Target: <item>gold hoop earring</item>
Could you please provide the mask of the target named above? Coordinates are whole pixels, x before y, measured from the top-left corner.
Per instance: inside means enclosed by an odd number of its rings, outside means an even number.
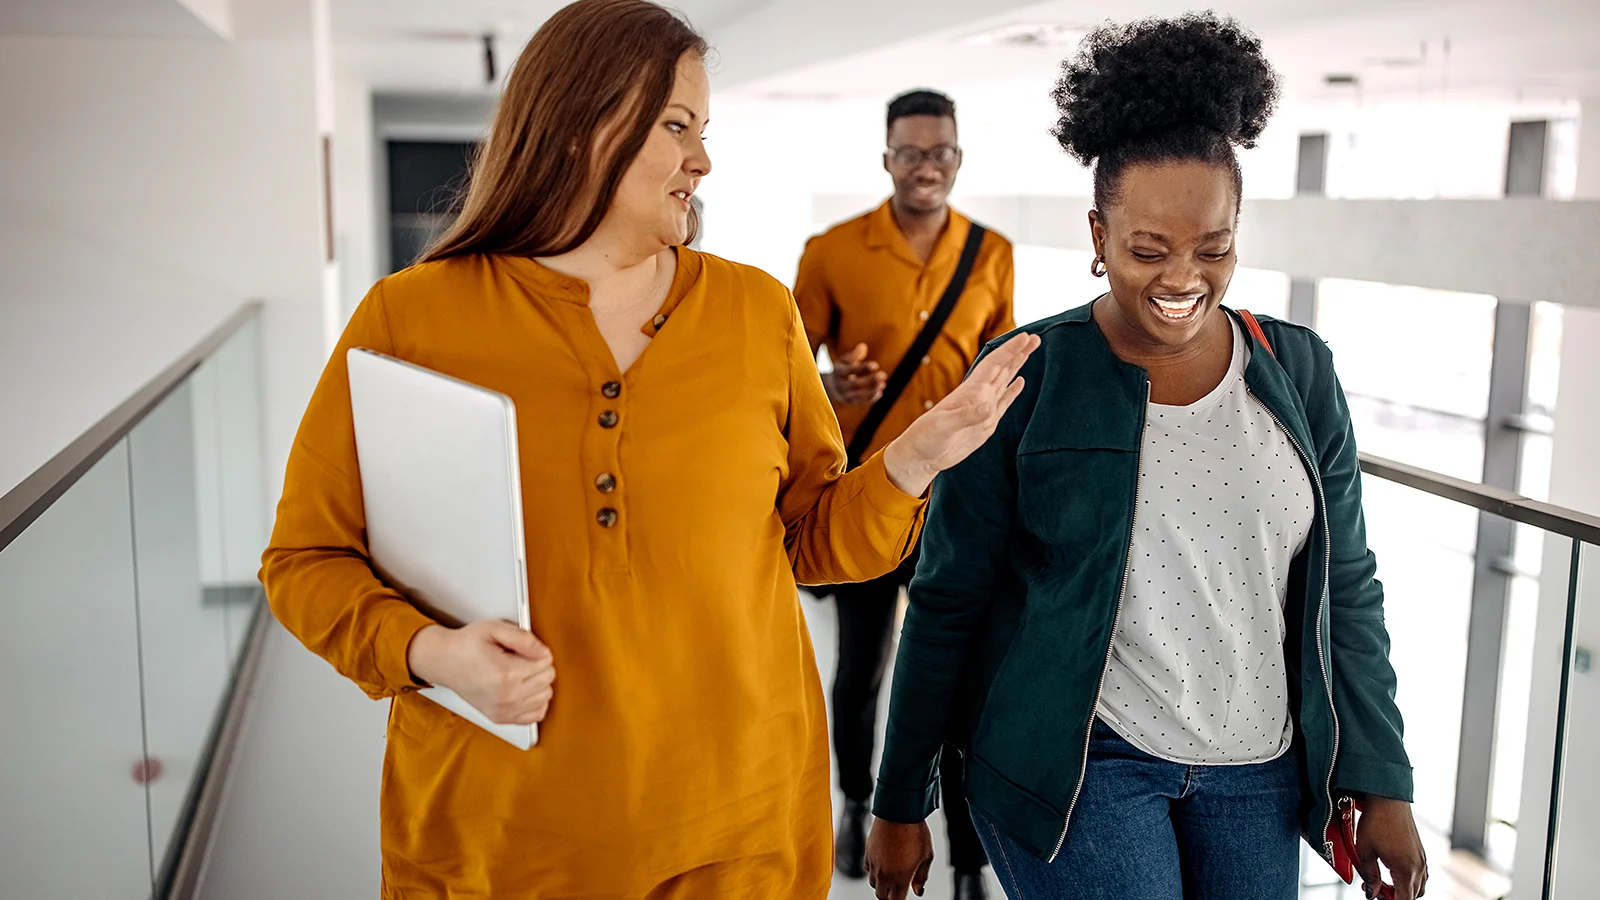
[[[1095,277],[1104,277],[1107,273],[1108,269],[1102,256],[1096,256],[1090,267],[1091,274]]]

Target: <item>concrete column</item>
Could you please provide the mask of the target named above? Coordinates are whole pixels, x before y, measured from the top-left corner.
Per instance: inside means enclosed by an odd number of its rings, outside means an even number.
[[[1513,894],[1514,900],[1538,900],[1542,888],[1559,683],[1565,661],[1561,658],[1571,553],[1567,540],[1547,540],[1538,617]],[[1600,341],[1600,310],[1568,306],[1564,309],[1560,389],[1556,412],[1550,495],[1553,503],[1600,515],[1600,474],[1593,462],[1600,457]],[[1567,717],[1567,741],[1554,898],[1572,900],[1590,897],[1600,878],[1600,855],[1592,852],[1600,843],[1600,773],[1593,761],[1600,758],[1600,674],[1592,671],[1572,674]],[[1580,577],[1576,647],[1600,650],[1600,548],[1588,548]],[[1600,199],[1600,100],[1600,96],[1582,103],[1577,199]]]
[[[1475,548],[1475,566],[1451,840],[1452,847],[1487,855],[1500,686],[1503,678],[1504,645],[1512,577],[1504,561],[1512,557],[1515,545],[1515,526],[1510,520],[1481,512]],[[1514,423],[1521,421],[1526,399],[1532,307],[1503,297],[1497,302],[1487,410],[1482,484],[1515,491],[1521,466],[1522,431]],[[1507,196],[1541,197],[1544,191],[1549,123],[1543,120],[1510,124],[1504,188]]]
[[[1329,135],[1325,133],[1302,133],[1299,137],[1296,183],[1296,196],[1324,196],[1326,192]],[[1296,277],[1291,279],[1287,318],[1292,322],[1314,328],[1317,322],[1318,284],[1315,279]]]

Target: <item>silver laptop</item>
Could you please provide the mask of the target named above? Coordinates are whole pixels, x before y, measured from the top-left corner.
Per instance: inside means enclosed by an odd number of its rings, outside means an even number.
[[[491,618],[506,619],[530,630],[515,408],[507,396],[370,350],[355,348],[346,353],[370,557],[381,578],[443,624],[459,625]],[[498,725],[449,689],[436,687],[423,690],[423,695],[524,750],[537,743],[537,726]]]

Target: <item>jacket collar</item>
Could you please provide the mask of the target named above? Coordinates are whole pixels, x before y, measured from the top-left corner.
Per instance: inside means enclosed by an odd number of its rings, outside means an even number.
[[[1062,329],[1066,338],[1047,362],[1048,377],[1041,380],[1035,411],[1018,446],[1018,454],[1062,449],[1139,451],[1148,400],[1148,372],[1116,356],[1092,315],[1093,302],[1059,314],[1044,325],[1045,332]],[[1274,355],[1252,337],[1235,311],[1223,306],[1223,312],[1240,322],[1240,329],[1252,343],[1251,360],[1245,371],[1245,382],[1303,445],[1310,449],[1310,432],[1293,383]]]

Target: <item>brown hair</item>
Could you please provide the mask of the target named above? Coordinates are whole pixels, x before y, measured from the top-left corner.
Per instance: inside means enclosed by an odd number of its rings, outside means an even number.
[[[553,256],[572,251],[593,234],[609,208],[622,177],[640,151],[671,95],[680,58],[689,51],[703,56],[710,50],[705,40],[682,17],[648,0],[579,0],[555,13],[536,33],[520,55],[501,98],[488,137],[473,163],[461,215],[422,256],[422,262],[475,253],[498,253],[525,256]],[[689,241],[699,226],[691,210]]]

